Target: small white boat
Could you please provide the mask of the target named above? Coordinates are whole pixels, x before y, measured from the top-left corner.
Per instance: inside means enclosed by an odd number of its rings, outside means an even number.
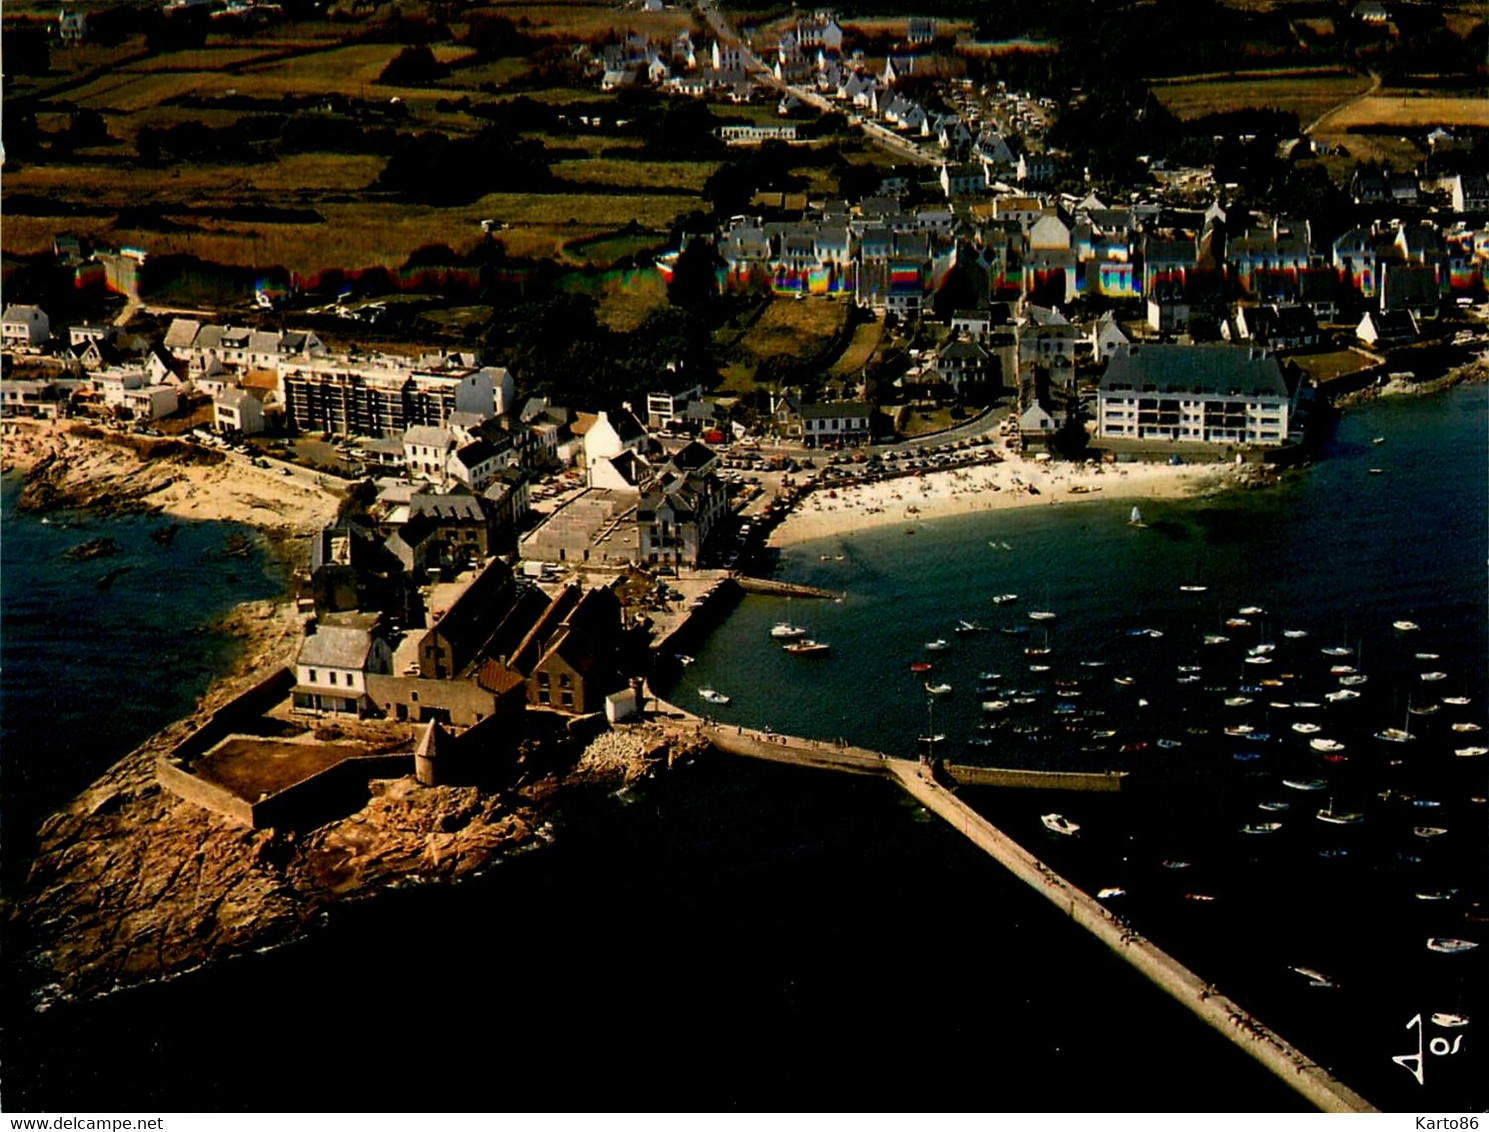
[[[1317,702],[1307,701],[1294,701],[1292,707],[1297,710],[1311,710],[1316,709],[1320,706]]]
[[[1238,707],[1247,705],[1253,702],[1252,697],[1242,696],[1233,696],[1224,700],[1224,705],[1230,707]]]
[[[965,635],[984,632],[988,631],[987,627],[979,623],[966,620],[959,620],[954,632]]]
[[[1413,894],[1416,899],[1424,901],[1435,902],[1450,900],[1457,895],[1458,890],[1454,887],[1442,890],[1418,892]]]
[[[1449,697],[1443,697],[1442,703],[1453,706],[1466,706],[1471,703],[1471,698],[1467,696],[1453,696]]]
[[[953,689],[950,684],[942,683],[935,684],[927,683],[924,686],[926,691],[930,694],[939,696],[951,693]]]
[[[1009,706],[1009,702],[1005,700],[991,700],[980,703],[982,710],[988,712],[1000,712],[1006,710]]]
[[[1308,636],[1307,630],[1294,630],[1284,630],[1282,634],[1285,638],[1292,639],[1301,639]]]
[[[1420,626],[1416,623],[1408,620],[1399,620],[1393,622],[1393,628],[1402,632],[1409,632],[1418,630]]]
[[[1319,737],[1310,740],[1310,748],[1321,753],[1335,753],[1344,750],[1345,745],[1341,742],[1328,738]]]
[[[1041,814],[1040,820],[1044,827],[1052,832],[1064,835],[1073,835],[1079,831],[1080,826],[1076,823],[1058,813]]]
[[[1323,655],[1330,656],[1350,656],[1354,655],[1354,650],[1346,646],[1327,646],[1320,650]]]
[[[1320,809],[1316,815],[1319,820],[1328,824],[1345,825],[1359,824],[1364,821],[1364,814],[1359,812],[1339,811],[1334,809],[1332,803],[1328,807]]]
[[[1281,828],[1281,822],[1269,821],[1268,822],[1248,823],[1241,827],[1241,833],[1252,835],[1261,835],[1274,833]]]
[[[1263,655],[1252,655],[1244,658],[1244,663],[1254,665],[1269,665],[1273,662],[1270,657]]]
[[[1386,438],[1383,436],[1379,436],[1372,439],[1372,445],[1380,445],[1386,443]]]
[[[1208,634],[1203,637],[1203,643],[1206,645],[1218,645],[1227,643],[1231,639],[1226,636],[1218,634]]]
[[[805,636],[807,631],[803,628],[782,620],[773,626],[769,633],[772,638],[780,640],[794,640]]]
[[[1018,594],[1014,593],[1002,593],[994,596],[992,600],[997,605],[1004,605],[1012,603],[1018,600]]]
[[[1291,724],[1291,730],[1297,733],[1310,735],[1318,733],[1322,729],[1321,725],[1311,722],[1302,721]]]
[[[1027,615],[1031,620],[1040,621],[1048,621],[1056,619],[1056,613],[1049,611],[1032,611]]]
[[[1455,750],[1456,757],[1481,757],[1489,753],[1489,747],[1481,746],[1468,746],[1470,747],[1459,748]]]
[[[1414,658],[1420,660],[1436,660],[1440,659],[1440,654],[1433,652],[1418,652],[1414,654]]]
[[[1447,678],[1447,673],[1440,671],[1421,673],[1421,679],[1426,682],[1435,682],[1443,680]]]
[[[1456,722],[1450,725],[1451,730],[1458,733],[1471,733],[1481,730],[1481,725],[1475,722]]]
[[[1278,800],[1280,801],[1265,801],[1258,803],[1258,808],[1266,812],[1285,812],[1290,809],[1291,803]]]
[[[1325,694],[1325,699],[1331,702],[1341,702],[1356,699],[1360,697],[1360,693],[1347,688]]]
[[[1336,988],[1338,984],[1325,974],[1313,968],[1298,966],[1294,966],[1290,969],[1308,979],[1310,986],[1325,988]]]
[[[694,663],[695,658],[685,654],[677,654],[676,658],[679,663],[685,666]]]
[[[1368,681],[1368,676],[1361,674],[1356,673],[1342,676],[1341,675],[1339,682],[1342,686],[1349,687],[1354,687],[1362,685]]]
[[[1109,899],[1122,896],[1126,894],[1126,890],[1120,887],[1103,887],[1096,894],[1098,899]]]
[[[1183,584],[1178,587],[1181,592],[1198,593],[1207,592],[1208,586],[1197,584]]]
[[[1130,513],[1128,524],[1136,528],[1145,528],[1149,525],[1144,522],[1139,508],[1135,505]]]
[[[805,638],[784,646],[783,651],[791,655],[803,656],[824,654],[829,651],[831,647],[828,643],[820,642],[810,638]]]
[[[1468,952],[1476,949],[1479,945],[1476,941],[1447,937],[1432,937],[1427,940],[1426,946],[1431,950],[1450,954]]]
[[[1386,728],[1374,734],[1376,739],[1396,743],[1402,743],[1410,741],[1415,738],[1408,730],[1395,728]]]
[[[927,651],[943,651],[949,648],[949,642],[944,639],[938,639],[926,642],[924,646]]]
[[[1443,827],[1419,826],[1414,826],[1413,831],[1414,835],[1421,838],[1428,839],[1444,835],[1449,831]]]
[[[1444,1028],[1456,1028],[1468,1025],[1470,1020],[1468,1015],[1455,1012],[1437,1012],[1432,1014],[1430,1020],[1434,1025]]]
[[[720,705],[726,705],[731,702],[730,697],[723,693],[711,688],[701,688],[698,693],[700,697],[711,704]]]

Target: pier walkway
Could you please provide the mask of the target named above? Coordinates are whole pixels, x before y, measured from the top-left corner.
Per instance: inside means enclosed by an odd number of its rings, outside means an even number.
[[[658,700],[656,705],[722,752],[779,763],[885,777],[895,782],[929,811],[938,815],[1020,880],[1039,893],[1168,994],[1283,1080],[1309,1101],[1325,1112],[1374,1112],[1374,1106],[1159,947],[1148,940],[1094,898],[1065,879],[930,776],[930,768],[916,760],[893,757],[867,749],[715,723]],[[1119,775],[1061,775],[1055,777],[1078,782],[1080,777],[1105,781],[1108,785],[1086,785],[1086,789],[1120,789]],[[1059,789],[1082,789],[1062,782]],[[1010,775],[1025,776],[1030,772],[1011,771]]]

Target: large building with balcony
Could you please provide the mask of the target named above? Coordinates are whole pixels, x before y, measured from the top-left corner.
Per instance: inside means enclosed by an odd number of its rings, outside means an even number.
[[[1292,398],[1277,358],[1266,350],[1234,346],[1130,345],[1117,348],[1098,387],[1097,436],[1104,439],[1186,442],[1232,445],[1280,445],[1287,439]]]

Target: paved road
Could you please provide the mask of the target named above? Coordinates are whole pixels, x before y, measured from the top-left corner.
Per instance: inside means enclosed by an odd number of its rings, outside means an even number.
[[[746,71],[768,86],[783,93],[788,92],[803,102],[825,112],[845,110],[812,89],[790,85],[775,78],[773,71],[761,58],[753,53],[710,0],[700,0],[698,10],[720,41],[738,44],[743,55]],[[940,160],[938,155],[928,154],[914,143],[892,132],[878,123],[850,112],[850,120],[860,126],[866,138],[898,156],[922,164],[934,164]]]

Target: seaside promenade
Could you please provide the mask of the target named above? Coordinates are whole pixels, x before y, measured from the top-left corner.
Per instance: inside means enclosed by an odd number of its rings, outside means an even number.
[[[883,777],[891,780],[1018,878],[1060,908],[1067,916],[1231,1042],[1241,1048],[1323,1112],[1375,1112],[1375,1107],[1231,999],[1146,938],[1097,900],[1064,878],[934,779],[929,766],[915,760],[892,757],[869,749],[711,722],[658,699],[655,707],[723,753],[809,768]],[[1060,776],[1112,781],[1114,775]],[[1085,789],[1116,789],[1121,781],[1116,786],[1091,783]],[[1082,788],[1079,783],[1059,784],[1062,789]]]

